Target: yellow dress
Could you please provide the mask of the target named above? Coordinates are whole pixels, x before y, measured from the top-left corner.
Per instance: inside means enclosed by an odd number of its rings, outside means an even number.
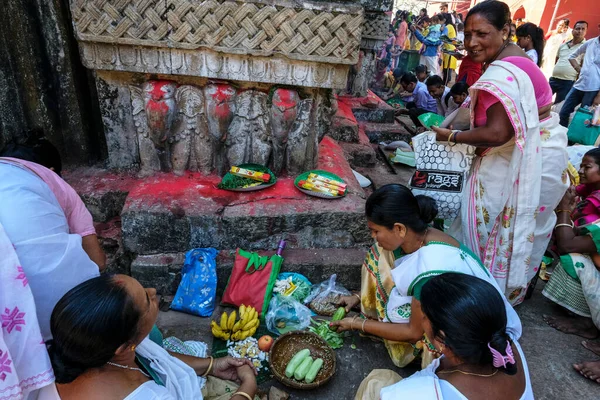
[[[397,257],[393,252],[385,250],[375,243],[369,250],[365,259],[361,273],[361,317],[378,321],[382,321],[386,318],[387,306],[387,302],[390,294],[395,285],[392,277],[391,272],[394,267],[394,262]],[[433,353],[427,351],[421,343],[415,345],[405,342],[398,342],[382,339],[394,364],[399,367],[404,367],[413,361],[416,357],[421,356],[421,367],[424,368],[431,363],[435,357]],[[422,341],[427,341],[424,337]]]
[[[450,69],[455,70],[457,67],[457,61],[455,57],[449,55],[444,53],[443,56],[443,69]],[[455,29],[452,25],[447,25],[446,27],[448,31],[447,37],[451,39],[455,39],[457,35]],[[442,49],[452,51],[456,50],[455,46],[451,44],[444,44]]]

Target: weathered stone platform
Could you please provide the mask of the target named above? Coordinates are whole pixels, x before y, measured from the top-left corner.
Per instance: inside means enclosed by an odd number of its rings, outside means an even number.
[[[281,177],[274,186],[257,192],[232,192],[216,188],[221,178],[214,175],[206,176],[190,172],[181,177],[160,173],[148,178],[140,179],[130,174],[84,169],[68,172],[65,177],[75,188],[93,213],[96,221],[102,222],[121,215],[122,241],[123,252],[133,259],[130,272],[141,281],[157,288],[163,293],[172,293],[177,286],[184,253],[192,248],[211,247],[219,249],[275,250],[280,239],[285,237],[290,255],[285,268],[301,272],[318,281],[325,279],[332,273],[343,272],[345,281],[356,281],[365,250],[371,241],[364,217],[365,193],[356,180],[340,146],[332,139],[326,136],[320,144],[318,168],[328,170],[342,177],[348,184],[348,193],[344,198],[331,200],[308,196],[294,188],[294,177]],[[231,268],[233,251],[223,251],[219,265],[219,282],[224,286]]]

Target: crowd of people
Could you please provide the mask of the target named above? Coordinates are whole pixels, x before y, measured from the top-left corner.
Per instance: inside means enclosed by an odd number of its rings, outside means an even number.
[[[398,114],[408,114],[419,132],[426,130],[418,116],[427,113],[435,113],[445,118],[443,125],[452,129],[431,127],[440,142],[468,144],[477,147],[475,159],[469,175],[460,213],[448,232],[459,247],[469,249],[491,274],[500,290],[512,305],[520,304],[532,290],[545,254],[555,254],[553,261],[557,266],[543,292],[546,297],[570,312],[568,316],[543,316],[548,324],[566,333],[577,334],[587,339],[581,344],[600,356],[600,343],[589,340],[598,337],[600,325],[599,283],[600,279],[600,257],[595,237],[600,233],[600,188],[596,180],[600,163],[600,152],[592,147],[582,159],[569,159],[567,130],[577,107],[600,107],[600,35],[586,40],[590,27],[586,21],[559,20],[556,29],[545,35],[541,28],[523,20],[511,21],[510,10],[504,2],[489,0],[478,4],[471,9],[461,27],[461,41],[452,43],[461,52],[459,71],[453,85],[448,85],[447,64],[440,56],[441,37],[453,33],[448,27],[453,21],[442,7],[441,13],[429,18],[424,12],[407,27],[421,47],[421,64],[413,71],[402,70],[401,66],[392,72],[392,87],[380,96],[396,108]],[[375,301],[361,296],[364,315],[379,316],[380,321],[398,322],[391,315],[390,303],[398,292],[403,296],[411,296],[410,281],[401,281],[397,268],[405,264],[403,255],[395,254],[393,246],[386,248],[379,245],[371,249],[370,263],[367,269],[373,278],[362,282],[365,293],[385,293]],[[414,343],[416,332],[411,329],[411,321],[405,321],[406,327],[390,328],[385,332],[375,324],[367,324],[365,330],[386,340],[390,355],[398,366],[411,361],[410,352],[402,343]],[[600,383],[600,360],[573,365],[583,376]],[[424,243],[433,232],[430,228],[423,237]],[[398,217],[397,222],[407,225],[406,217]],[[407,199],[398,199],[398,204],[409,204]],[[400,13],[397,19],[404,21],[406,13]],[[413,267],[418,274],[428,272]],[[416,306],[414,296],[410,308]],[[417,206],[411,213],[419,213]]]
[[[400,368],[420,359],[422,370],[403,380],[395,371],[375,370],[359,385],[360,399],[420,398],[425,399],[533,399],[526,357],[518,342],[524,329],[513,307],[523,302],[535,283],[547,249],[560,256],[542,294],[571,313],[564,316],[543,316],[549,325],[566,333],[584,336],[583,346],[599,355],[600,306],[600,148],[587,150],[575,174],[569,159],[567,135],[570,114],[576,106],[600,105],[600,36],[585,41],[588,23],[563,21],[548,37],[536,25],[519,20],[513,25],[508,5],[498,0],[486,0],[472,7],[465,18],[442,5],[440,15],[397,13],[380,60],[391,64],[390,85],[381,95],[419,125],[419,115],[431,112],[448,118],[452,129],[433,127],[437,140],[452,145],[460,143],[476,146],[476,155],[465,186],[460,213],[447,232],[432,226],[439,207],[432,198],[415,194],[399,183],[382,186],[371,194],[364,205],[367,224],[375,243],[365,256],[359,292],[340,299],[340,305],[359,314],[330,323],[340,331],[356,330],[383,341],[394,364]],[[254,399],[257,391],[256,372],[248,360],[228,357],[218,359],[166,351],[157,331],[158,302],[156,292],[128,276],[105,273],[106,259],[97,238],[91,215],[75,191],[60,177],[62,166],[57,150],[38,132],[29,132],[27,143],[5,146],[0,156],[0,310],[4,310],[0,335],[0,394],[1,398],[60,399]],[[399,52],[420,45],[422,63],[411,72],[392,67]],[[600,384],[600,361],[589,361],[573,365],[583,376]],[[548,80],[541,69],[554,58],[552,77]],[[463,55],[458,75],[454,78],[457,54]],[[554,49],[543,48],[554,39]],[[558,114],[552,109],[564,101]],[[446,50],[439,59],[440,45]]]

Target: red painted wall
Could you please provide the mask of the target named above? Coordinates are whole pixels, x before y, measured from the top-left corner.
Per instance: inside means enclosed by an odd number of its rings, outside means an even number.
[[[573,27],[576,21],[581,20],[586,20],[589,24],[588,32],[586,37],[589,39],[600,35],[598,24],[600,24],[600,4],[595,0],[560,0],[560,4],[556,16],[555,21],[552,25],[551,29],[555,29],[557,21],[567,17],[570,21],[570,27]],[[548,27],[554,11],[557,0],[547,0],[542,18],[539,25],[543,28],[545,33],[548,31]]]

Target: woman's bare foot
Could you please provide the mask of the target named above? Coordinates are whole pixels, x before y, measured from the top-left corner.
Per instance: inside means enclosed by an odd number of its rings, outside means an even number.
[[[577,335],[587,339],[595,339],[598,335],[598,330],[594,325],[590,318],[576,317],[564,317],[543,315],[543,318],[546,323],[552,327],[564,333]]]
[[[589,350],[598,355],[600,355],[600,341],[589,341],[585,340],[581,342],[582,346]]]
[[[573,364],[574,369],[575,369],[583,376],[595,382],[600,383],[600,361],[592,361],[588,362],[585,362],[577,364]]]

